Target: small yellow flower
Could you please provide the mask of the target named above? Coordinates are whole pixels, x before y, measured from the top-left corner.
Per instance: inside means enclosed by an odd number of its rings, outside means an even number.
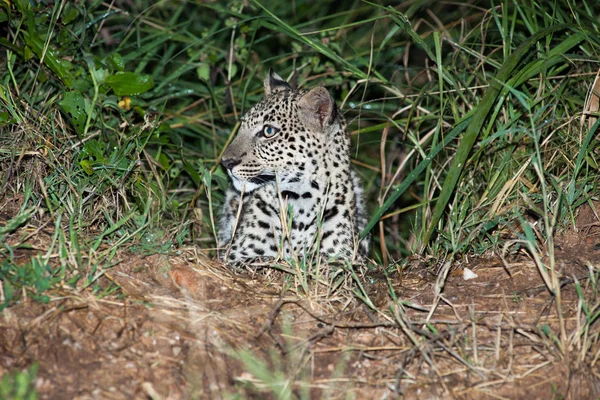
[[[129,96],[125,96],[119,101],[118,105],[120,109],[122,109],[129,110],[131,106],[131,100]]]

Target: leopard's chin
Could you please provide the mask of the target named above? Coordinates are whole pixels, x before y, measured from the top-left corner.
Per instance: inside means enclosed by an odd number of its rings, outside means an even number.
[[[261,174],[247,180],[242,180],[237,177],[230,171],[228,171],[233,183],[234,188],[239,192],[250,193],[268,183],[272,182],[276,179],[274,174]]]
[[[258,185],[262,185],[275,180],[275,175],[273,174],[261,174],[257,176],[250,179],[248,181]]]

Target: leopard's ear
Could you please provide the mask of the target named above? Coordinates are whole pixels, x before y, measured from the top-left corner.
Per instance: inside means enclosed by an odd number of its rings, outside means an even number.
[[[305,124],[309,127],[320,131],[324,131],[326,127],[334,123],[337,117],[338,113],[337,107],[333,99],[325,88],[321,87],[318,87],[311,90],[302,97],[298,102],[300,110],[300,117]]]
[[[277,75],[271,67],[264,81],[264,86],[265,96],[268,96],[272,94],[277,92],[291,90],[290,85],[282,78],[278,74]]]

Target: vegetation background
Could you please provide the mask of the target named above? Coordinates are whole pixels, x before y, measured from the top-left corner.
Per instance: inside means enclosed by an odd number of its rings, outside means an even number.
[[[594,1],[409,1],[392,4],[378,1],[145,1],[57,1],[1,0],[0,5],[0,250],[0,309],[9,310],[30,301],[51,304],[68,293],[89,293],[98,299],[127,297],[122,284],[110,278],[110,270],[122,262],[122,252],[145,256],[178,254],[191,248],[209,258],[215,255],[215,222],[228,180],[219,164],[220,156],[234,135],[239,117],[262,97],[262,79],[270,67],[294,85],[304,87],[323,85],[330,90],[348,121],[353,140],[353,161],[366,186],[372,218],[367,229],[373,233],[373,264],[368,268],[392,281],[413,269],[429,270],[439,277],[429,291],[438,305],[452,263],[482,255],[510,260],[530,260],[534,275],[551,300],[553,323],[536,332],[562,355],[559,359],[571,367],[570,350],[581,355],[574,371],[586,370],[598,395],[598,321],[600,313],[597,279],[598,222],[597,209],[600,182],[598,125],[600,41],[599,24],[600,4]],[[346,290],[352,300],[385,315],[419,347],[400,321],[405,318],[371,301],[362,273],[351,272],[341,285],[336,274],[324,280],[329,293]],[[583,275],[558,268],[555,240],[564,232],[587,234],[580,242],[591,242]],[[35,368],[21,373],[3,364],[0,397],[34,396]],[[311,279],[297,276],[283,285],[302,298],[311,298]],[[573,327],[569,327],[560,291],[568,283],[574,292]],[[569,396],[569,386],[558,385],[557,394]],[[578,217],[584,208],[591,218],[580,224]],[[389,300],[402,304],[393,288]],[[293,392],[273,392],[275,397],[284,397]],[[425,343],[432,337],[417,331]]]

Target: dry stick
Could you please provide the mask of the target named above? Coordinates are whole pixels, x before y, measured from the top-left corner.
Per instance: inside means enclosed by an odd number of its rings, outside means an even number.
[[[483,379],[487,377],[480,371],[471,365],[461,356],[445,344],[442,340],[444,337],[440,334],[436,335],[432,335],[430,331],[423,329],[419,330],[419,329],[413,327],[412,330],[420,335],[424,336],[428,339],[438,343],[441,348],[472,371]],[[454,309],[454,307],[444,298],[441,295],[440,297]],[[479,324],[472,318],[472,323],[473,327]],[[461,325],[462,325],[462,320],[454,322]],[[427,320],[426,323],[431,323],[431,320]],[[447,332],[445,336],[447,336],[451,333]]]
[[[390,321],[385,321],[369,323],[352,322],[350,323],[343,323],[331,320],[315,314],[311,310],[302,300],[293,300],[279,299],[269,314],[269,320],[259,331],[257,338],[261,336],[265,332],[272,327],[274,322],[284,305],[289,304],[294,304],[306,312],[309,316],[322,323],[341,329],[369,329],[383,327],[398,327],[398,323]],[[462,322],[453,320],[439,319],[441,320],[428,320],[429,323],[452,325],[462,324]],[[436,340],[442,337],[440,336],[434,336],[428,331],[418,330],[419,333],[432,340]],[[415,321],[416,324],[422,324],[426,321]],[[477,325],[483,325],[487,327],[489,325],[477,323]],[[513,329],[513,327],[508,327],[504,329]],[[534,329],[533,326],[527,329]]]
[[[508,364],[506,370],[508,374],[512,369],[514,358],[514,333],[519,329],[515,327],[515,328],[509,330],[509,337],[508,344],[509,342],[508,353]],[[504,312],[501,314],[503,319],[505,318],[509,320],[510,325],[515,326],[515,322],[510,312]],[[507,299],[503,288],[502,290],[502,301],[503,309],[507,311],[511,309],[510,308],[507,303]],[[500,338],[498,338],[498,346],[500,346]],[[497,354],[499,358],[499,348]],[[501,329],[499,323],[499,329]],[[500,333],[497,334],[500,335]]]
[[[280,346],[283,354],[289,354],[298,349],[300,349],[306,345],[307,342],[313,345],[317,343],[322,339],[326,337],[331,335],[334,331],[335,327],[333,326],[327,326],[326,328],[318,330],[317,332],[311,335],[307,338],[302,340],[295,345],[290,346],[288,345],[286,349],[281,343]],[[310,350],[312,350],[312,345]]]
[[[395,306],[393,309],[394,317],[397,323],[401,327],[402,331],[406,334],[422,356],[435,372],[443,388],[447,393],[452,394],[436,366],[434,360],[430,356],[429,352],[425,348],[422,341],[417,338],[414,333],[408,326],[402,317],[405,316],[400,314],[401,312],[401,307]]]
[[[386,161],[385,150],[387,138],[389,131],[390,126],[389,121],[383,131],[380,146],[381,179],[381,185],[379,191],[378,197],[379,207],[382,207],[384,202],[382,194],[383,189],[386,185]],[[384,223],[381,219],[379,223],[380,247],[383,259],[383,263],[384,267],[387,267],[389,262],[388,257],[388,253],[385,241]]]
[[[440,295],[440,300],[441,300],[449,306],[452,310],[456,318],[457,323],[462,324],[464,323],[463,320],[456,309],[453,303],[443,295]],[[430,322],[430,320],[426,320],[429,322]]]
[[[243,203],[243,199],[245,191],[245,184],[243,184],[240,195],[237,213],[236,212],[236,217],[231,236],[231,240],[233,240],[238,224],[242,209]],[[225,258],[227,260],[229,256],[229,254],[231,250],[231,246],[228,246],[226,251]]]
[[[159,176],[156,168],[154,164],[155,160],[152,156],[151,157],[145,148],[142,151],[147,161],[147,164],[150,168],[157,184],[158,185],[161,192],[162,193],[166,193],[165,190],[162,180]]]
[[[452,264],[451,259],[443,265],[441,270],[437,277],[434,289],[434,302],[432,306],[426,319],[428,322],[432,316],[437,308],[441,297],[441,293],[446,281],[450,268]],[[423,326],[423,329],[426,329],[426,326]]]
[[[505,203],[512,191],[514,187],[519,181],[521,177],[527,169],[532,160],[531,156],[528,160],[523,163],[523,164],[511,179],[507,180],[506,182],[498,193],[491,207],[486,215],[495,215],[500,208]],[[487,190],[484,197],[483,195],[482,198],[478,203],[476,207],[480,207],[487,198]]]
[[[410,328],[400,314],[401,311],[396,308],[394,312],[394,316],[397,323],[388,323],[388,322],[369,324],[342,324],[331,322],[313,314],[308,308],[298,301],[286,301],[280,300],[271,314],[273,321],[282,306],[287,303],[293,303],[299,306],[314,318],[322,322],[330,324],[337,327],[348,328],[371,328],[379,326],[399,326],[413,343],[418,351],[422,354],[424,358],[433,368],[440,379],[441,384],[448,393],[452,393],[444,383],[432,359],[420,340],[415,336],[415,332],[421,334],[429,339],[438,341],[441,348],[483,379],[485,379],[485,375],[480,371],[469,364],[467,361],[441,341],[442,337],[435,337],[428,331],[422,331]],[[509,329],[512,335],[515,331],[514,327]],[[533,326],[531,329],[534,330]]]
[[[50,224],[51,220],[49,219],[44,222],[38,227],[29,234],[23,239],[22,239],[18,245],[19,246],[23,244],[28,242],[31,238],[35,236],[41,231],[46,228],[46,226]]]
[[[471,365],[462,357],[457,353],[449,347],[440,341],[440,343],[439,343],[443,350],[444,350],[458,361],[460,362],[464,365],[470,370],[478,375],[481,379],[485,380],[486,376],[480,371]]]
[[[486,379],[485,375],[479,370],[471,365],[462,357],[443,342],[441,335],[433,335],[427,330],[421,330],[409,327],[404,318],[399,307],[394,307],[394,316],[395,322],[355,323],[341,323],[335,322],[314,314],[309,307],[305,305],[303,301],[299,300],[288,300],[280,299],[270,312],[268,321],[260,330],[256,337],[259,337],[273,326],[274,322],[284,305],[289,304],[294,304],[302,309],[313,318],[332,327],[347,329],[365,329],[381,327],[400,327],[402,331],[406,334],[416,348],[436,373],[444,390],[451,394],[452,393],[444,382],[429,353],[423,346],[423,342],[419,340],[415,333],[425,336],[428,339],[437,342],[442,349],[481,378]],[[315,333],[309,340],[316,340],[326,335],[329,331]],[[508,327],[511,333],[515,331],[515,327]],[[432,322],[428,317],[427,322]],[[475,326],[480,324],[475,322]],[[499,325],[498,329],[503,329]]]
[[[558,275],[554,250],[554,237],[553,239],[554,231],[555,221],[549,222],[548,220],[546,230],[548,233],[548,250],[550,262],[551,278],[555,288],[556,304],[556,309],[558,314],[561,336],[561,342],[563,353],[569,362],[569,352],[567,351],[568,337],[566,330],[566,324],[562,307],[562,295],[560,279]],[[545,216],[543,220],[547,221],[547,216]]]
[[[499,364],[500,358],[500,350],[502,335],[501,323],[504,318],[504,314],[501,314],[501,319],[496,329],[496,336],[495,351],[494,356],[495,354],[495,362]]]
[[[272,327],[274,322],[284,305],[289,304],[293,304],[301,308],[309,315],[316,320],[325,324],[338,328],[347,329],[347,328],[356,329],[364,329],[382,327],[395,327],[399,324],[392,322],[362,323],[341,323],[329,320],[313,313],[309,307],[303,304],[304,302],[300,300],[290,300],[280,299],[275,305],[269,315],[269,320],[259,331],[257,338]]]
[[[208,202],[209,208],[209,217],[213,234],[216,239],[217,249],[217,255],[219,250],[219,243],[216,227],[213,209],[212,193],[210,190],[206,190],[206,197]],[[180,226],[180,230],[184,230],[183,229],[184,220],[183,219]],[[191,211],[196,215],[196,207]],[[194,203],[191,203],[193,207],[195,200]],[[210,176],[209,179],[213,179]],[[197,217],[197,215],[194,216]],[[186,210],[187,212],[187,207]]]
[[[100,23],[97,28],[93,38],[92,39],[90,44],[93,45],[101,32],[107,19],[103,18],[102,19]],[[111,12],[114,7],[115,0],[112,0],[108,6],[108,8],[106,12],[107,13],[106,15]]]
[[[295,276],[296,279],[301,276],[302,272],[300,269],[300,263],[292,242],[291,234],[288,228],[288,197],[284,200],[281,193],[279,175],[276,173],[276,188],[279,205],[279,215],[281,227],[281,235],[282,245],[279,250],[281,259],[284,259],[285,253],[285,241],[287,240],[289,251],[290,249],[290,256],[294,259],[296,273]]]
[[[538,285],[538,286],[531,288],[515,291],[515,295],[519,296],[521,295],[534,296],[548,290],[548,287],[545,285]],[[589,279],[589,276],[583,275],[579,275],[581,276],[565,277],[561,278],[558,285],[562,288],[568,284],[573,283],[576,281]]]
[[[471,300],[471,304],[469,307],[469,312],[471,320],[472,339],[473,359],[475,365],[479,366],[479,358],[477,342],[477,329],[475,320],[476,320],[475,304],[473,298]]]

